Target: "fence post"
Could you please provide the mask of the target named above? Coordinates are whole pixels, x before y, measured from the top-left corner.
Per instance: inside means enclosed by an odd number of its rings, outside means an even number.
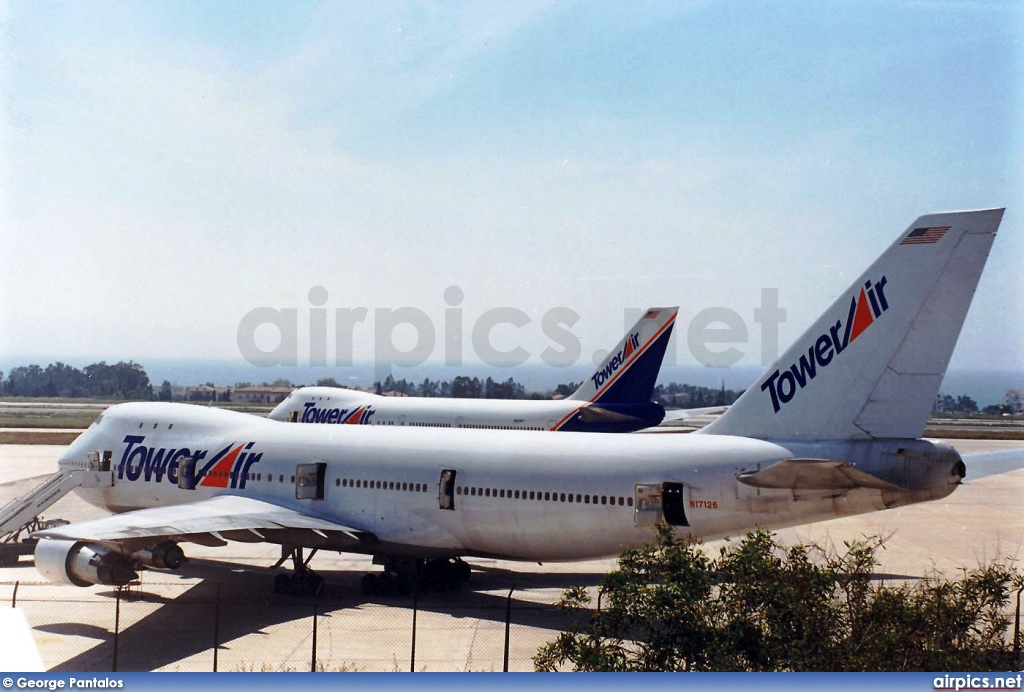
[[[411,653],[410,672],[415,672],[416,637],[418,605],[418,590],[414,590],[412,632]]]
[[[113,645],[112,672],[118,672],[118,659],[119,637],[120,612],[121,594],[121,589],[115,586],[115,623]]]
[[[14,588],[12,599],[12,608],[16,608],[16,604],[17,594],[20,583],[20,581],[16,581]]]
[[[213,672],[218,672],[219,640],[220,599],[221,587],[221,583],[217,581],[215,593],[214,614],[213,639]]]
[[[318,611],[318,606],[314,604],[313,609],[312,647],[311,664],[310,672],[317,672],[316,668],[317,654]]]
[[[1017,671],[1021,671],[1021,650],[1020,627],[1021,595],[1024,590],[1024,584],[1017,590],[1016,599],[1016,603],[1014,629],[1014,666]]]
[[[505,631],[504,652],[503,672],[508,672],[509,668],[510,633],[511,603],[513,593],[515,589],[515,584],[513,584],[508,593],[506,607]]]

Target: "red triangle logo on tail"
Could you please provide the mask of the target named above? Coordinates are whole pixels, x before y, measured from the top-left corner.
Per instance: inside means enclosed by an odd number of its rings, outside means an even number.
[[[628,360],[630,356],[631,356],[635,349],[633,342],[633,336],[631,335],[627,342],[624,352],[623,360]]]
[[[874,318],[868,305],[866,295],[864,289],[862,288],[859,295],[850,337],[850,342],[852,342],[865,330],[873,323]]]

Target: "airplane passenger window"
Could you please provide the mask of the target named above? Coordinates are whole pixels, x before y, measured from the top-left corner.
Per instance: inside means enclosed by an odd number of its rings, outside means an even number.
[[[545,492],[544,495],[544,500],[546,501],[550,501],[550,492]]]

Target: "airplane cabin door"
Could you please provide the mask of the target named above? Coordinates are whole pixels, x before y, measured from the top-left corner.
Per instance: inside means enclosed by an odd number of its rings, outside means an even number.
[[[322,462],[300,464],[296,465],[295,495],[296,499],[302,499],[323,500],[325,496],[326,463]]]
[[[664,519],[667,523],[673,526],[689,526],[685,513],[684,484],[677,482],[666,482],[662,484],[662,508]]]
[[[196,460],[192,457],[185,457],[179,460],[178,475],[178,484],[179,488],[187,490],[194,490],[196,485]]]
[[[443,510],[454,510],[455,486],[455,482],[457,471],[452,469],[445,469],[441,471],[438,489],[439,508]]]
[[[662,521],[674,526],[689,526],[685,511],[685,484],[678,482],[665,482],[658,484],[639,484],[635,485],[634,506],[634,524],[638,526],[650,526]]]

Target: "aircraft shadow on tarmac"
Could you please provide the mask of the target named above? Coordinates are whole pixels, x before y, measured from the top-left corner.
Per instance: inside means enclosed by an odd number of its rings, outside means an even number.
[[[414,597],[366,597],[359,588],[363,570],[318,572],[325,578],[325,588],[317,598],[274,594],[272,589],[273,569],[195,558],[178,571],[184,579],[203,579],[173,599],[142,590],[130,596],[122,595],[122,614],[142,605],[151,611],[122,629],[119,636],[119,671],[150,670],[172,666],[178,661],[206,653],[211,658],[215,639],[222,648],[230,648],[233,642],[254,634],[267,635],[273,626],[301,623],[290,635],[271,635],[259,646],[265,646],[267,666],[275,666],[274,651],[298,649],[311,635],[313,615],[319,616],[320,633],[345,619],[344,631],[361,636],[359,623],[376,622],[381,612],[372,610],[375,606],[409,610],[409,619],[392,615],[403,640],[395,650],[396,661],[408,655]],[[547,573],[519,572],[501,567],[474,565],[473,578],[459,591],[418,595],[414,601],[420,615],[432,614],[504,624],[507,611],[511,625],[546,630],[553,636],[571,624],[571,617],[559,611],[552,602],[569,586],[598,586],[604,573],[590,571]],[[54,667],[53,672],[111,671],[114,633],[96,625],[68,623],[37,628],[50,633],[76,635],[100,640],[94,646]],[[558,589],[558,594],[546,594],[542,603],[516,595],[535,589]],[[881,574],[874,577],[878,582],[916,579],[907,575]],[[111,590],[100,594],[114,600],[117,591]]]
[[[394,658],[399,661],[408,656],[414,601],[420,616],[432,614],[504,624],[508,611],[510,625],[548,630],[552,638],[572,621],[551,603],[539,602],[516,596],[526,590],[555,588],[560,590],[575,585],[597,585],[603,575],[595,572],[565,573],[521,573],[496,567],[475,565],[472,579],[459,591],[389,598],[364,596],[359,585],[364,572],[317,570],[325,579],[324,591],[316,598],[274,594],[271,586],[275,570],[207,559],[193,559],[176,572],[186,579],[202,579],[174,599],[147,592],[145,586],[129,596],[122,592],[121,610],[122,624],[132,619],[127,615],[144,607],[148,611],[119,632],[118,671],[149,671],[169,666],[190,657],[212,652],[215,638],[222,648],[252,634],[266,635],[272,627],[305,621],[285,641],[265,640],[267,666],[275,666],[274,650],[292,650],[301,645],[295,638],[311,637],[313,615],[318,615],[321,634],[341,617],[346,618],[347,630],[358,630],[358,622],[376,621],[382,611],[372,611],[376,606],[409,610],[408,620],[399,614],[392,629],[406,628]],[[55,666],[52,672],[109,671],[112,665],[113,632],[97,625],[69,623],[39,627],[41,631],[100,639],[93,647]],[[112,590],[99,594],[111,598],[111,624],[117,591]],[[508,590],[516,586],[509,601]],[[421,628],[417,637],[426,635]]]

